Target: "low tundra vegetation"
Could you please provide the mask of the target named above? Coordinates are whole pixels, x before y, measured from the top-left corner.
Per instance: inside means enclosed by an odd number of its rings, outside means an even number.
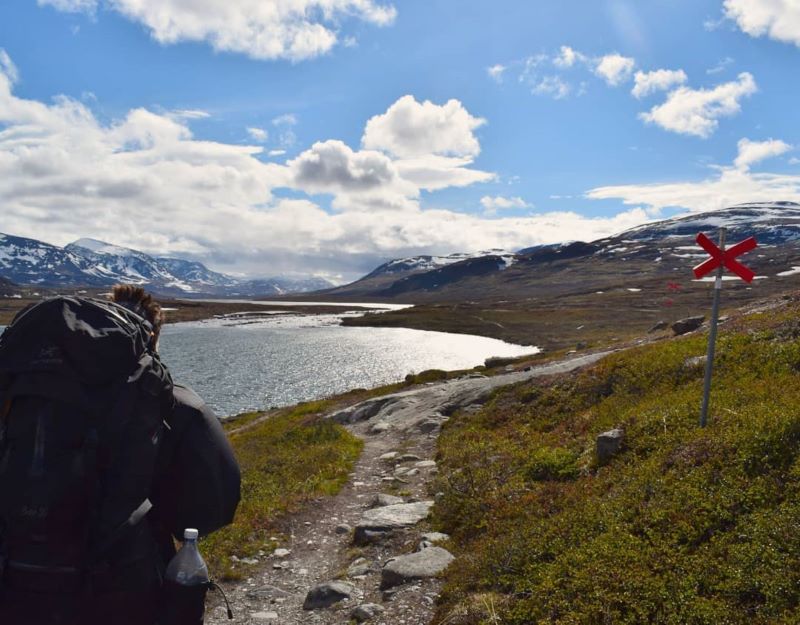
[[[256,555],[258,551],[271,548],[270,536],[276,533],[275,522],[282,514],[293,511],[311,498],[335,494],[346,482],[350,471],[362,448],[363,443],[341,426],[319,416],[334,404],[330,401],[317,401],[284,409],[240,432],[232,434],[230,438],[242,471],[241,501],[233,523],[203,540],[201,548],[213,575],[227,579],[236,579],[242,576],[243,568],[233,560],[232,555],[241,558]],[[252,423],[254,415],[248,414],[237,424]]]
[[[435,623],[452,625],[557,623],[562,624],[689,624],[800,623],[800,323],[800,306],[792,305],[725,325],[719,338],[709,426],[698,428],[703,368],[689,359],[705,354],[706,335],[663,342],[608,357],[592,368],[570,376],[500,390],[478,414],[454,414],[440,437],[438,498],[434,511],[435,528],[452,534],[459,558],[449,569]],[[625,429],[624,447],[602,467],[594,456],[596,435],[616,427]]]

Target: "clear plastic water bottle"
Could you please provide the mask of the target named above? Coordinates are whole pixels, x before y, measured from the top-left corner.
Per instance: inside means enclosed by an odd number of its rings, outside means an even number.
[[[199,533],[197,529],[187,528],[184,532],[184,542],[181,548],[168,564],[165,575],[165,579],[184,586],[196,586],[209,583],[209,575],[207,566],[199,552],[197,544],[197,540]]]

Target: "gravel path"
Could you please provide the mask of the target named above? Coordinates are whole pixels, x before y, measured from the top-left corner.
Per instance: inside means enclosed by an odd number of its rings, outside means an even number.
[[[329,417],[342,423],[366,443],[347,484],[336,497],[318,499],[284,521],[287,540],[280,550],[260,556],[252,576],[242,582],[224,585],[235,614],[234,621],[229,621],[215,596],[206,618],[207,624],[347,624],[357,606],[373,604],[362,611],[375,613],[367,622],[379,625],[426,625],[431,619],[441,583],[432,575],[449,561],[449,554],[433,544],[443,537],[423,536],[429,529],[424,518],[434,495],[428,491],[435,472],[436,440],[442,423],[457,409],[481,403],[498,387],[542,376],[567,372],[596,362],[610,352],[602,352],[492,377],[470,376],[369,400]],[[318,590],[320,602],[349,595],[327,607],[309,610],[308,591],[327,582],[345,582]],[[397,505],[394,500],[375,501],[379,494],[395,496],[409,506]],[[407,554],[416,554],[410,558],[398,558]]]

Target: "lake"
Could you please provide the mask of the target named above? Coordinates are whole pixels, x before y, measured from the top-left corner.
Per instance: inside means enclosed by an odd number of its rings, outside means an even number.
[[[535,347],[514,345],[484,337],[396,328],[344,327],[339,325],[340,315],[317,315],[307,317],[285,316],[241,324],[223,320],[165,325],[160,343],[160,351],[175,380],[192,386],[222,417],[253,410],[317,399],[356,388],[367,388],[400,381],[409,373],[435,368],[449,370],[470,368],[480,364],[489,356],[516,356],[538,352]]]
[[[165,325],[163,329],[159,349],[175,380],[194,388],[221,418],[247,411],[287,405],[321,398],[355,388],[367,388],[400,381],[409,373],[418,373],[427,369],[466,369],[481,364],[489,356],[517,356],[538,352],[536,347],[515,345],[484,337],[396,328],[344,327],[338,323],[343,315],[278,315],[264,319],[222,319]]]

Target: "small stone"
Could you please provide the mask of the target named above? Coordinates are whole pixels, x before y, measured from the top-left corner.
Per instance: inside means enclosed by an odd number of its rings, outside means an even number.
[[[371,507],[376,507],[385,506],[404,503],[403,499],[392,495],[386,494],[380,493],[382,494],[377,494],[371,503]]]
[[[647,333],[652,333],[660,331],[666,330],[669,326],[668,322],[664,320],[660,320],[649,329]]]
[[[439,532],[429,532],[422,534],[421,539],[432,543],[443,542],[449,540],[450,536],[448,534]]]
[[[603,433],[597,436],[596,445],[596,453],[599,464],[605,464],[615,455],[619,452],[624,441],[624,431],[618,427],[614,429]]]
[[[347,569],[347,576],[351,578],[365,576],[370,572],[371,568],[370,564],[366,562],[356,563],[355,562]]]
[[[381,590],[416,580],[434,577],[446,569],[455,558],[448,551],[439,547],[433,546],[418,552],[397,557],[388,561],[381,571]]]
[[[398,457],[398,452],[396,451],[392,451],[384,454],[378,457],[379,460],[390,461],[388,460],[393,460]]]
[[[308,569],[304,568],[300,568],[298,571],[298,574],[301,575],[308,575]]]
[[[412,477],[418,475],[420,472],[420,470],[416,468],[407,471],[405,474],[406,477]]]
[[[291,550],[283,548],[274,549],[273,556],[279,558],[284,558],[291,554]]]
[[[435,467],[437,463],[435,461],[431,460],[424,460],[422,461],[416,462],[414,466],[418,468],[428,468]]]
[[[313,610],[328,607],[334,604],[352,597],[355,593],[355,587],[347,582],[334,581],[317,585],[308,592],[303,605],[303,609],[308,610]]]
[[[352,531],[352,527],[346,524],[340,524],[335,527],[335,533],[338,534],[342,535],[344,534],[348,534]]]
[[[402,462],[416,461],[421,460],[421,458],[414,454],[409,454],[404,454],[400,456],[399,461]]]
[[[258,612],[250,614],[250,617],[255,620],[262,621],[274,620],[278,619],[278,614],[275,612]]]
[[[384,422],[378,422],[373,425],[370,429],[370,434],[379,434],[387,431],[392,427],[388,423]]]
[[[267,585],[262,587],[251,590],[246,593],[247,598],[265,601],[268,600],[273,601],[279,598],[283,598],[289,595],[289,593],[275,586]]]
[[[255,565],[259,563],[259,560],[256,558],[244,558],[240,561],[244,564],[251,565]]]
[[[684,368],[689,369],[695,369],[705,367],[707,360],[707,356],[703,355],[704,356],[699,356],[688,358],[684,361]]]
[[[416,426],[419,431],[423,433],[431,433],[435,432],[439,430],[441,426],[440,421],[433,419],[424,419],[419,421]]]
[[[360,623],[371,619],[384,611],[383,607],[377,604],[371,603],[367,603],[356,607],[350,614],[351,618]]]

